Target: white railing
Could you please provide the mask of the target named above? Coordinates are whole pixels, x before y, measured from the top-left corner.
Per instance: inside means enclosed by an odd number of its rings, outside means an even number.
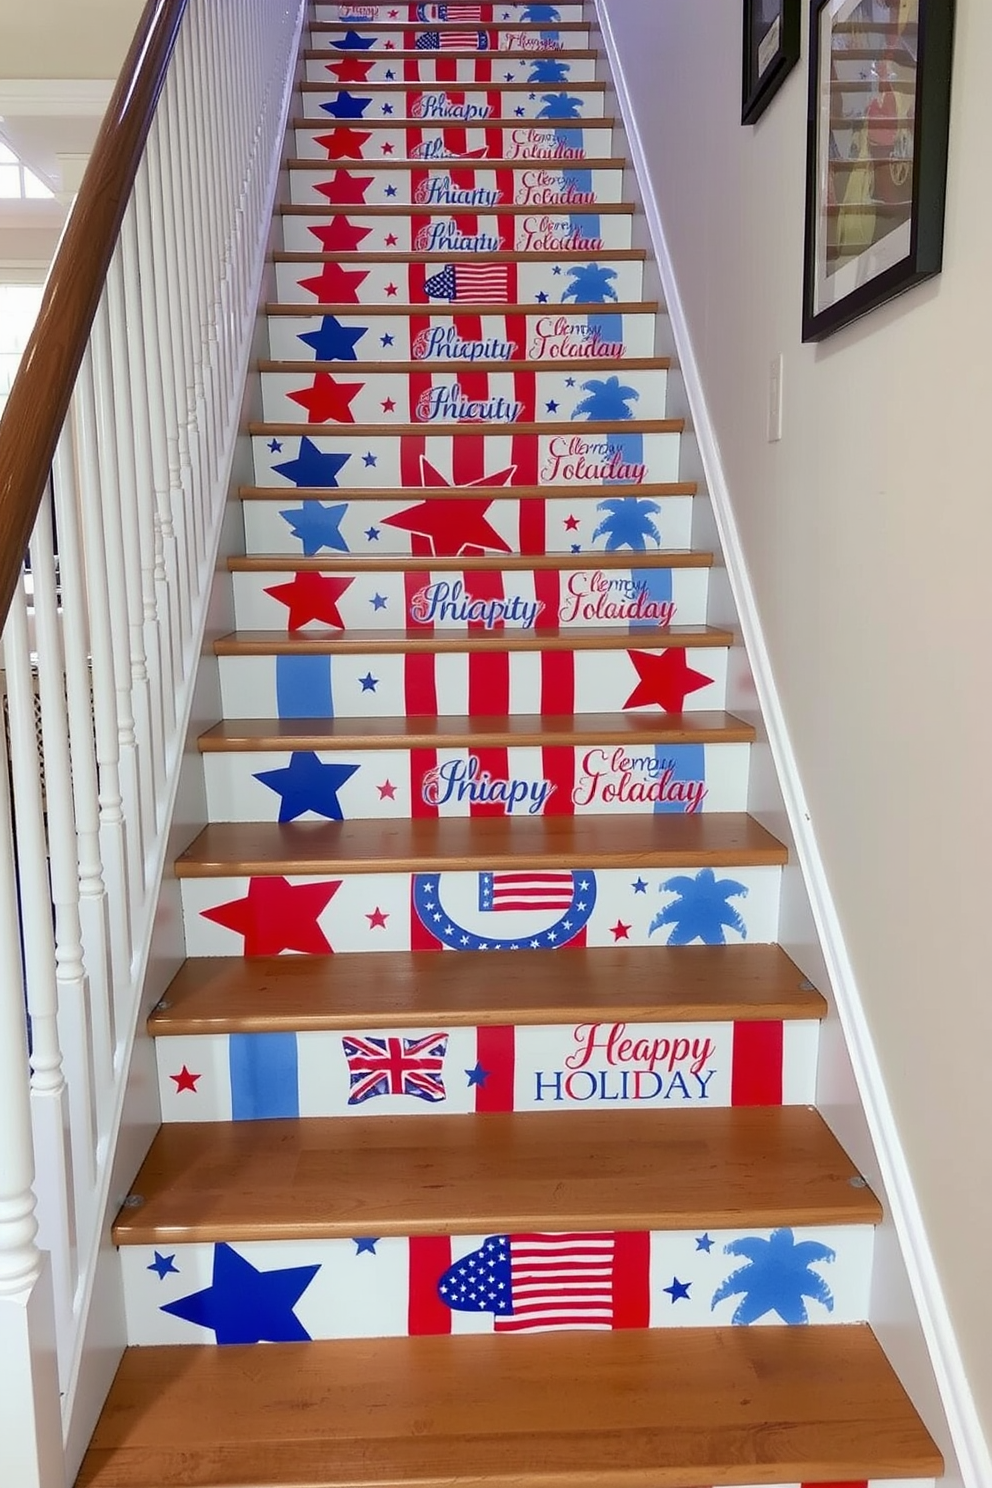
[[[100,1245],[106,1245],[111,1171],[185,732],[234,448],[301,25],[303,0],[189,0],[107,274],[31,537],[29,562],[6,615],[2,653],[5,728],[0,728],[0,1463],[10,1488],[64,1488],[63,1428],[82,1368],[82,1342]],[[0,443],[16,433],[5,418]]]

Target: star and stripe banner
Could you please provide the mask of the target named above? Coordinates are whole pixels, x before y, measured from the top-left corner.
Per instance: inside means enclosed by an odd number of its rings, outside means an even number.
[[[593,215],[586,209],[512,207],[498,213],[452,213],[415,206],[375,215],[367,215],[360,209],[337,209],[332,205],[322,212],[316,205],[299,204],[286,222],[285,238],[289,251],[313,251],[316,245],[326,253],[380,252],[487,255],[506,252],[594,255],[605,249],[631,249],[631,218],[628,214]]]
[[[329,23],[340,22],[361,25],[404,22],[445,23],[491,23],[495,21],[545,25],[581,21],[584,7],[575,0],[554,5],[527,6],[522,0],[503,3],[496,2],[468,5],[438,3],[416,4],[360,3],[351,5],[318,3],[315,8],[315,20]]]
[[[310,82],[327,82],[329,77],[335,85],[378,83],[470,84],[475,83],[524,83],[534,87],[560,86],[565,89],[596,81],[596,59],[590,56],[548,57],[524,53],[477,53],[469,56],[447,52],[396,55],[348,56],[327,61],[325,51],[320,59],[311,57],[306,61],[305,79]]]
[[[640,301],[643,291],[643,263],[635,258],[593,260],[573,255],[551,261],[535,254],[530,260],[505,262],[507,304],[536,313],[538,306],[548,307],[542,322],[542,335],[558,324],[545,318],[559,305],[567,314],[561,329],[576,328],[572,340],[599,342],[600,360],[618,360],[618,345],[602,336],[602,316],[615,314],[614,304]],[[448,289],[447,271],[458,269],[459,259],[428,261],[394,253],[384,262],[319,260],[315,243],[313,262],[279,262],[275,264],[277,295],[281,306],[348,305],[415,306],[451,304],[440,294],[428,294],[427,282],[435,280],[439,292]],[[577,304],[603,306],[602,311],[577,312]],[[506,360],[506,352],[494,346],[491,360]],[[503,292],[502,276],[494,279],[496,290]],[[390,358],[373,355],[370,347],[369,359],[379,362]],[[568,366],[562,376],[570,375],[574,369]]]
[[[553,124],[536,120],[525,123],[474,125],[440,125],[428,122],[408,123],[370,120],[364,129],[330,120],[309,102],[311,94],[304,94],[304,113],[312,122],[296,129],[299,157],[345,162],[420,161],[539,161],[554,165],[608,157],[612,154],[612,127],[592,120],[581,124]]]
[[[159,1038],[155,1044],[164,1121],[244,1121],[281,1118],[468,1114],[481,1112],[651,1109],[663,1113],[688,1107],[771,1106],[808,1103],[815,1097],[816,1025],[813,1021],[654,1023],[600,1023],[571,1026],[458,1028],[218,1034]]]
[[[518,1231],[458,1236],[436,1235],[378,1237],[375,1233],[342,1238],[122,1247],[128,1338],[135,1345],[193,1345],[358,1338],[727,1326],[733,1321],[760,1326],[819,1326],[865,1320],[874,1231],[865,1224],[766,1229],[678,1229],[671,1231]]]
[[[406,52],[447,50],[480,52],[525,51],[541,54],[557,54],[590,48],[590,32],[587,26],[575,26],[570,29],[546,28],[532,29],[525,26],[502,25],[469,28],[448,23],[432,26],[410,28],[386,22],[374,31],[340,24],[314,27],[310,33],[314,48],[329,48],[344,54],[366,55],[373,52]]]
[[[440,122],[457,127],[502,120],[571,121],[602,118],[605,112],[605,93],[593,84],[577,84],[567,90],[556,91],[524,84],[495,84],[485,91],[457,89],[441,84],[399,89],[387,83],[370,83],[335,89],[326,76],[307,83],[304,96],[307,116],[318,117],[322,114],[342,124],[389,119]]]
[[[323,162],[292,170],[290,181],[291,201],[302,206],[428,206],[440,209],[470,210],[506,205],[582,208],[621,201],[622,173],[618,170],[589,170],[577,167],[549,167],[524,163],[489,170],[474,166],[423,165],[400,168],[375,162],[359,171],[338,164],[332,171]]]

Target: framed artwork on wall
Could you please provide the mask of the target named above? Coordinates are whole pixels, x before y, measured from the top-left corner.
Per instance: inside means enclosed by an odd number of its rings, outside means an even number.
[[[743,0],[743,71],[742,124],[752,124],[759,118],[800,56],[800,0]]]
[[[803,341],[822,339],[940,270],[942,258],[955,0],[812,0],[807,155],[807,187]]]

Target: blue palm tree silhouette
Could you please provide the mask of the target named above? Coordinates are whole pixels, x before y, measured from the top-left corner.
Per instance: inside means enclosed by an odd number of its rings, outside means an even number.
[[[542,95],[542,100],[546,107],[537,113],[536,118],[553,119],[581,119],[582,99],[563,93]]]
[[[587,416],[591,420],[626,420],[634,417],[629,402],[638,400],[640,395],[636,389],[621,384],[618,376],[612,376],[605,380],[591,380],[581,385],[581,389],[589,395],[577,405],[573,412],[573,417]]]
[[[566,83],[570,75],[570,64],[554,58],[534,60],[528,81],[533,84],[551,84]]]
[[[563,303],[570,299],[583,303],[604,303],[608,300],[618,302],[618,296],[612,283],[618,276],[616,270],[595,264],[571,267],[568,271],[568,276],[572,282],[561,297]]]
[[[732,1273],[717,1289],[712,1300],[712,1309],[725,1298],[741,1294],[741,1299],[731,1320],[736,1325],[752,1324],[769,1312],[776,1312],[785,1324],[806,1324],[809,1320],[804,1297],[819,1301],[829,1312],[834,1310],[834,1297],[829,1287],[820,1275],[810,1269],[813,1263],[835,1261],[835,1252],[819,1242],[812,1241],[796,1242],[792,1229],[780,1227],[766,1240],[759,1237],[743,1237],[726,1245],[725,1254],[745,1257],[747,1263]]]
[[[616,551],[625,546],[634,551],[645,551],[649,537],[660,547],[661,535],[652,519],[653,515],[660,514],[661,508],[658,503],[645,499],[626,497],[604,501],[597,504],[597,511],[607,513],[592,535],[592,542],[603,536],[607,537],[605,551]]]
[[[681,874],[661,883],[660,889],[677,895],[653,920],[648,931],[649,935],[667,924],[673,927],[667,943],[671,946],[687,945],[697,939],[706,944],[726,944],[725,928],[733,929],[744,940],[748,934],[746,924],[741,916],[727,901],[733,897],[745,897],[749,891],[745,885],[730,879],[717,880],[712,869],[704,868],[693,878]]]
[[[557,23],[560,19],[560,13],[556,7],[550,4],[534,4],[526,7],[523,12],[521,18],[524,22],[543,23]]]

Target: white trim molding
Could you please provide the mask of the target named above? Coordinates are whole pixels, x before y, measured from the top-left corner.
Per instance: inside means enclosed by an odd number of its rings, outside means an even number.
[[[0,117],[38,117],[42,118],[65,117],[102,116],[108,105],[115,85],[112,79],[12,79],[0,78]]]

